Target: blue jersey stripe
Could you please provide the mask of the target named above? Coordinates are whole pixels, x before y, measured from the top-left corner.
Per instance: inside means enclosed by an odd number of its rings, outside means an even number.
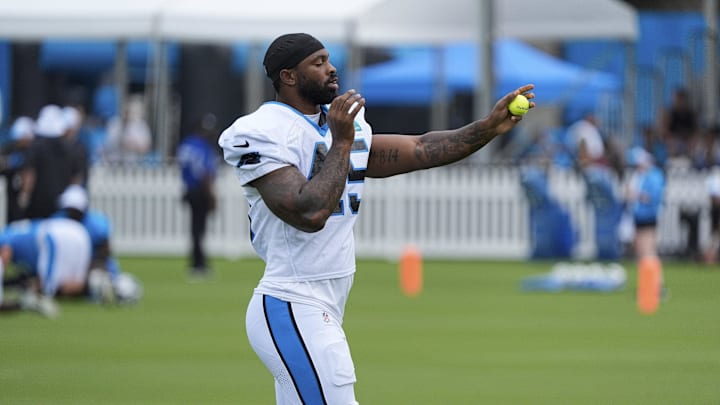
[[[44,292],[47,293],[50,289],[52,277],[55,270],[55,245],[52,237],[48,234],[45,235],[45,240],[47,248],[47,253],[48,257],[47,264],[47,270],[44,282]]]
[[[296,324],[290,303],[265,295],[263,302],[266,321],[275,346],[291,376],[302,402],[307,405],[326,404],[319,378]]]

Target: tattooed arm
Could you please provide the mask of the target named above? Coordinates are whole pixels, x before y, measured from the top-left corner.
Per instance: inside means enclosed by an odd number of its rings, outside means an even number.
[[[288,166],[269,173],[249,183],[256,188],[271,211],[285,222],[305,232],[315,232],[321,230],[336,207],[346,184],[349,168],[349,157],[354,137],[354,119],[365,103],[364,99],[352,89],[344,94],[335,98],[331,104],[327,117],[333,138],[333,144],[322,163],[320,170],[309,180],[295,166]],[[357,103],[358,108],[352,108],[353,103]]]
[[[525,85],[506,95],[497,102],[488,116],[480,120],[454,130],[432,131],[420,136],[402,135],[374,135],[366,175],[370,177],[387,177],[398,174],[450,164],[466,157],[480,149],[496,137],[510,131],[523,117],[510,115],[507,107],[517,94],[524,94],[530,99],[534,98],[533,85]],[[531,101],[531,109],[536,105]]]

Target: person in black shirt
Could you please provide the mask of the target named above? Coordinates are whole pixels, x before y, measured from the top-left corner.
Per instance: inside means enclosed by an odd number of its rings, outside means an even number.
[[[672,103],[662,116],[660,126],[668,151],[670,157],[690,157],[694,152],[695,146],[697,142],[699,125],[698,124],[697,112],[692,107],[688,91],[683,88],[677,88],[674,94]]]
[[[35,127],[36,136],[30,149],[28,165],[30,171],[31,191],[28,204],[25,213],[25,218],[46,218],[57,211],[58,198],[71,182],[74,174],[73,157],[68,142],[64,139],[67,131],[67,123],[63,115],[62,109],[56,105],[47,105],[41,109]]]

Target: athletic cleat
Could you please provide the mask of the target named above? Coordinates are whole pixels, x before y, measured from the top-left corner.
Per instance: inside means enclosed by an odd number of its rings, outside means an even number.
[[[53,319],[58,317],[60,311],[58,306],[52,298],[29,291],[27,291],[20,296],[20,305],[23,310],[34,311],[48,318]]]
[[[113,281],[114,294],[118,304],[135,304],[140,301],[143,295],[143,287],[140,281],[130,273],[119,273]]]
[[[112,281],[110,275],[107,271],[100,269],[92,269],[88,276],[88,289],[90,297],[93,301],[108,305],[114,303],[116,298]]]

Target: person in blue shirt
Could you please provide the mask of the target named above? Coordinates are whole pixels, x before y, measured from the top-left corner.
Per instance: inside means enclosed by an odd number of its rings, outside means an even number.
[[[635,254],[638,259],[648,256],[657,256],[657,224],[664,197],[665,187],[665,177],[662,170],[654,164],[652,155],[641,147],[635,147],[629,150],[627,162],[631,169],[631,173],[626,185],[626,202],[633,217],[635,228],[634,242],[635,246]]]
[[[190,209],[191,239],[191,250],[189,256],[191,276],[209,276],[210,270],[204,246],[208,217],[215,208],[216,200],[214,189],[214,183],[216,178],[219,159],[219,151],[216,144],[216,117],[211,114],[205,114],[195,126],[195,130],[184,138],[177,149],[177,159],[180,169],[184,188],[183,201],[187,203]]]
[[[0,234],[0,277],[3,281],[3,289],[0,289],[0,310],[25,309],[35,310],[49,317],[57,316],[58,311],[53,299],[56,295],[78,295],[85,291],[90,259],[90,239],[84,227],[76,221],[66,218],[47,218],[49,219],[23,220],[10,223]],[[21,286],[20,300],[15,301],[3,300],[4,286],[12,287]],[[7,271],[7,278],[3,274]]]

